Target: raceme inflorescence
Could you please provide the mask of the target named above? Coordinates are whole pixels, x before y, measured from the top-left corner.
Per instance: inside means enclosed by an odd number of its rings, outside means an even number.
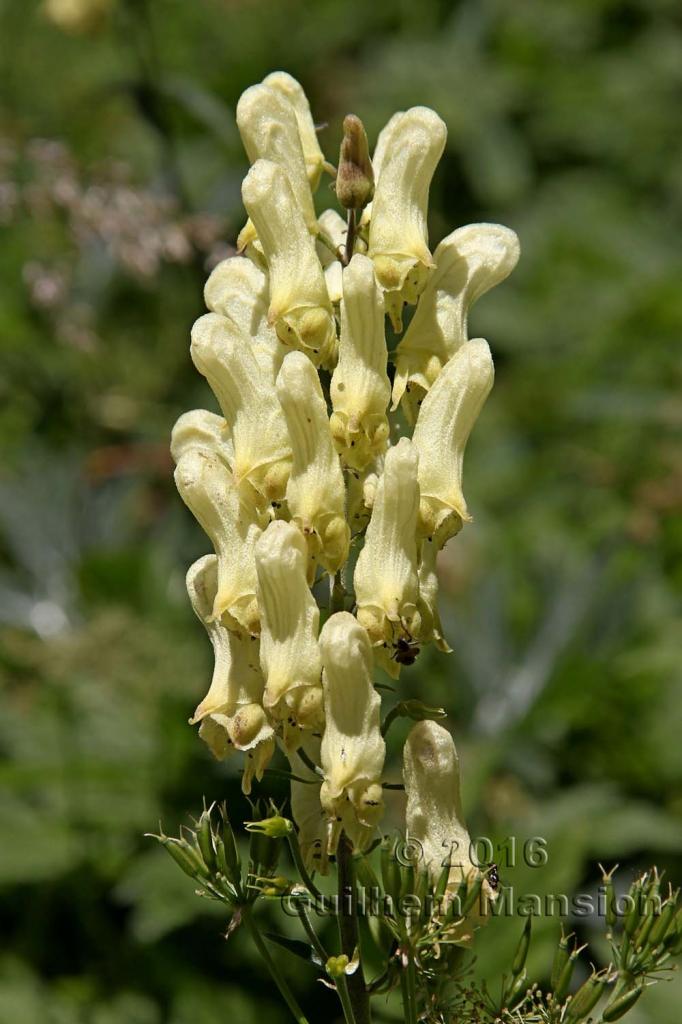
[[[214,393],[219,412],[197,409],[181,415],[172,432],[177,489],[213,548],[187,571],[188,597],[214,648],[211,685],[190,720],[217,759],[242,758],[244,794],[284,757],[291,788],[289,812],[255,803],[249,868],[245,880],[226,808],[218,825],[209,810],[179,839],[159,838],[204,893],[233,907],[232,929],[245,921],[296,1019],[305,1019],[255,924],[251,908],[259,897],[290,897],[311,944],[311,959],[337,993],[349,1024],[367,1024],[370,994],[401,986],[406,1021],[448,1019],[443,984],[453,973],[452,953],[468,947],[496,897],[492,872],[472,862],[459,794],[459,762],[452,736],[437,720],[445,713],[415,701],[399,701],[383,720],[378,670],[395,680],[429,643],[448,653],[438,610],[437,554],[472,519],[462,490],[465,447],[494,381],[493,359],[487,341],[468,337],[468,313],[477,299],[512,273],[520,254],[516,234],[487,222],[458,228],[432,247],[427,230],[428,189],[446,143],[446,126],[434,111],[420,106],[394,115],[379,135],[371,160],[364,128],[357,116],[346,116],[338,168],[325,160],[304,91],[290,75],[277,71],[244,92],[237,106],[237,124],[251,165],[241,188],[247,218],[238,238],[238,255],[215,266],[204,289],[208,311],[192,328],[191,359]],[[334,866],[341,894],[374,882],[393,904],[373,931],[385,967],[370,981],[353,912],[338,908],[340,952],[330,956],[313,931],[305,904]],[[386,730],[399,714],[414,720],[402,753],[406,806],[402,845],[381,835]],[[333,177],[336,205],[318,214],[313,197],[326,173]],[[276,874],[276,845],[289,845],[299,883]],[[421,898],[417,909],[400,915],[394,905],[406,891]],[[524,999],[522,962],[507,1000]],[[381,882],[366,856],[381,843]]]

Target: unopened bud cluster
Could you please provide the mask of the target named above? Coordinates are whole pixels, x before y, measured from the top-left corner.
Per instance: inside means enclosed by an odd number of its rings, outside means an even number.
[[[493,382],[493,363],[487,341],[468,338],[467,317],[473,302],[512,271],[520,252],[514,231],[480,223],[455,230],[432,251],[426,226],[429,185],[446,143],[446,127],[435,112],[421,106],[396,114],[383,129],[371,160],[364,126],[354,114],[345,118],[338,172],[328,164],[320,148],[308,103],[298,82],[278,71],[241,95],[236,119],[251,166],[241,188],[248,219],[239,236],[239,255],[216,266],[206,285],[207,312],[192,329],[191,358],[213,392],[219,411],[193,410],[180,417],[171,436],[177,488],[213,547],[188,570],[187,587],[192,607],[207,630],[216,657],[210,688],[191,719],[216,758],[242,752],[244,793],[261,777],[279,745],[291,764],[293,813],[303,858],[323,872],[343,832],[359,852],[373,843],[381,816],[385,747],[376,674],[380,667],[395,680],[430,642],[447,652],[437,606],[436,553],[471,519],[461,486],[465,446]],[[415,721],[404,750],[408,834],[421,844],[430,887],[440,884],[444,849],[469,850],[460,801],[458,760],[451,734],[433,720],[443,713],[407,702],[394,711]],[[318,214],[313,197],[324,172],[335,173],[335,194],[347,217],[332,208]],[[446,881],[449,889],[470,888],[478,870],[468,861],[450,865]],[[386,338],[386,316],[401,339],[389,356]],[[277,818],[260,830],[287,828]],[[403,334],[404,307],[412,316]]]

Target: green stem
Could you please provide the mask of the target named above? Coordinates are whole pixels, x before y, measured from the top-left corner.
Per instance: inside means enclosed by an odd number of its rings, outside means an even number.
[[[303,860],[296,835],[290,834],[287,838],[294,863],[304,884],[316,899],[321,898],[321,892],[315,885],[307,869]]]
[[[337,980],[336,985],[336,990],[343,1009],[346,1024],[359,1024],[355,1015],[354,1008],[350,998],[347,978],[344,977]]]
[[[406,965],[401,970],[401,987],[403,1003],[405,1024],[418,1024],[417,998],[416,985],[416,974],[415,963],[411,952],[408,952]]]
[[[338,925],[342,953],[352,960],[359,945],[359,933],[357,917],[357,905],[351,844],[343,832],[339,841],[337,852],[338,884]],[[353,1015],[352,1021],[356,1024],[371,1024],[371,1017],[369,999],[361,960],[355,972],[346,979],[347,992]],[[340,997],[343,1001],[339,987]]]
[[[325,965],[329,958],[327,953],[315,931],[304,906],[300,905],[297,908],[298,915],[305,931],[316,953]]]
[[[248,908],[244,913],[243,919],[249,930],[256,946],[267,966],[273,979],[297,1024],[310,1024],[297,1002],[286,980],[271,955],[252,916],[251,912]]]
[[[391,725],[400,715],[399,705],[395,705],[386,715],[381,726],[381,735],[385,737]]]
[[[302,747],[299,747],[296,752],[305,765],[318,776],[323,777],[324,774],[321,768],[314,763]]]
[[[314,929],[304,906],[300,906],[296,909],[307,936],[320,959],[326,964],[329,957]],[[346,1024],[357,1024],[352,1005],[349,996],[346,978],[337,979],[336,990],[343,1009]]]

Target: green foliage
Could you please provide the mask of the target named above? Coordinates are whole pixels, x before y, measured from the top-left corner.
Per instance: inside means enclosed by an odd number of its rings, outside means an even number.
[[[626,879],[655,862],[676,878],[682,826],[678,599],[680,590],[679,339],[682,326],[679,151],[682,36],[673,0],[424,3],[292,0],[120,2],[86,35],[64,33],[33,3],[6,0],[0,13],[4,49],[0,161],[0,427],[5,467],[0,483],[2,841],[0,845],[3,939],[12,950],[0,968],[0,1019],[61,1024],[178,1024],[285,1019],[248,942],[235,933],[226,958],[219,937],[228,922],[219,905],[194,898],[191,883],[141,835],[159,818],[176,832],[187,808],[225,797],[242,821],[251,817],[233,768],[212,765],[185,723],[208,679],[208,651],[183,597],[183,567],[199,554],[198,538],[171,487],[167,435],[180,410],[211,401],[188,359],[188,326],[202,311],[202,281],[242,223],[239,185],[246,163],[232,121],[240,91],[278,65],[301,78],[332,160],[347,111],[361,115],[371,140],[392,111],[423,102],[437,109],[449,126],[448,148],[431,196],[433,238],[460,223],[489,219],[511,225],[521,236],[523,255],[515,276],[472,313],[472,332],[489,338],[496,361],[497,384],[467,453],[467,496],[476,521],[450,547],[441,568],[444,630],[455,652],[406,669],[395,700],[419,700],[452,713],[460,750],[471,835],[490,837],[503,883],[539,895],[593,891],[599,884],[598,860],[619,860]],[[481,931],[472,983],[498,976],[513,959],[523,922],[510,916]],[[525,969],[546,991],[559,922],[537,918]],[[647,992],[627,1017],[635,1024],[673,1019],[679,989],[671,983]],[[298,970],[292,983],[305,1008],[333,1019],[333,996]],[[547,840],[548,863],[535,869],[503,852],[539,834]],[[607,962],[613,956],[589,916],[566,923]],[[387,739],[394,758],[410,722],[396,716]],[[399,820],[400,793],[390,794],[387,831]]]

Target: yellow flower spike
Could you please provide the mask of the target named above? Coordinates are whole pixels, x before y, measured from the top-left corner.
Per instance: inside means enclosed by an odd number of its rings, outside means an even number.
[[[420,514],[420,532],[440,547],[461,529],[463,522],[471,520],[462,491],[462,463],[468,438],[493,384],[494,372],[492,357],[487,342],[482,339],[474,339],[464,343],[446,365],[422,403],[412,441],[419,454]]]
[[[512,272],[519,258],[519,239],[512,230],[493,224],[473,224],[457,229],[444,239],[434,252],[435,267],[421,296],[414,315],[396,351],[396,370],[393,389],[393,409],[403,398],[406,415],[413,423],[419,405],[446,363],[467,339],[467,319],[470,308],[482,295],[501,282]]]
[[[286,345],[306,352],[316,365],[332,365],[336,356],[336,332],[332,309],[322,268],[316,254],[314,241],[308,231],[286,174],[277,164],[267,160],[258,160],[251,168],[242,185],[242,195],[245,206],[256,227],[269,269],[270,301],[268,320],[274,326],[280,340]]]
[[[215,313],[209,313],[197,320],[192,329],[191,357],[198,371],[205,376],[217,399],[228,425],[234,449],[233,475],[240,489],[245,482],[255,491],[254,498],[261,506],[281,501],[284,496],[291,465],[291,456],[285,420],[273,385],[265,376],[249,345],[248,338],[239,331],[231,321]]]
[[[418,570],[416,533],[419,507],[418,458],[416,449],[407,438],[402,438],[397,445],[389,449],[385,457],[383,473],[377,483],[371,517],[365,536],[365,545],[358,557],[353,579],[358,609],[358,620],[366,629],[382,665],[396,679],[401,666],[392,658],[399,642],[410,642],[419,635],[420,617],[417,609],[418,595]]]
[[[214,555],[206,555],[195,562],[187,572],[186,585],[193,610],[206,629],[214,651],[214,669],[209,690],[194,712],[189,724],[195,724],[216,711],[232,716],[240,706],[262,702],[265,683],[259,664],[257,641],[226,629],[222,623],[212,617],[214,603],[218,588],[218,558]]]
[[[381,156],[372,208],[369,229],[369,255],[374,261],[377,279],[386,292],[386,308],[396,331],[402,331],[402,308],[404,303],[415,304],[425,285],[433,262],[428,246],[427,213],[429,188],[436,166],[444,150],[447,132],[444,122],[429,108],[416,107],[395,118],[386,138],[385,151]]]
[[[249,87],[239,98],[236,111],[237,125],[248,157],[252,165],[262,158],[279,165],[289,180],[296,203],[302,215],[308,230],[315,235],[317,231],[317,223],[296,114],[290,100],[280,91],[264,83]],[[259,236],[258,224],[254,223]]]
[[[321,776],[313,773],[297,752],[293,750],[286,752],[292,774],[305,781],[291,780],[291,803],[292,815],[298,828],[297,839],[306,868],[324,875],[330,870],[327,849],[327,820],[320,801]],[[303,733],[301,747],[309,761],[316,765],[320,763],[320,738]]]
[[[291,105],[295,114],[309,182],[313,192],[317,189],[323,170],[334,172],[325,159],[319,144],[317,133],[305,92],[298,81],[285,71],[278,71],[267,75],[262,84],[285,97]]]
[[[207,410],[199,409],[186,412],[179,417],[174,426],[171,435],[171,454],[176,465],[186,450],[200,448],[218,457],[231,471],[234,463],[234,447],[228,435],[228,428],[225,419]]]
[[[292,470],[287,487],[286,496],[291,517],[306,539],[309,557],[308,580],[312,582],[318,562],[330,574],[337,572],[347,559],[350,539],[350,533],[345,517],[345,491],[342,470],[333,443],[325,402],[316,370],[308,358],[301,353],[294,352],[285,357],[277,379],[277,392],[287,424],[293,456]]]
[[[333,409],[331,428],[335,443],[344,463],[353,469],[363,470],[373,458],[385,450],[389,432],[386,410],[390,399],[390,383],[386,372],[387,354],[384,327],[384,302],[382,293],[376,282],[372,260],[357,253],[343,272],[343,299],[341,305],[341,326],[338,363],[332,376],[330,391]]]
[[[181,456],[175,471],[176,486],[183,500],[213,543],[217,557],[217,589],[210,618],[223,621],[228,628],[251,635],[257,635],[259,628],[259,615],[256,597],[256,573],[254,555],[254,546],[262,531],[255,521],[255,512],[240,494],[231,475],[222,462],[201,449],[190,449]]]
[[[368,845],[383,809],[381,779],[385,755],[385,744],[380,731],[380,697],[372,685],[373,663],[372,649],[366,632],[350,612],[338,612],[329,618],[322,630],[319,642],[322,658],[326,725],[322,740],[320,755],[324,778],[320,792],[321,803],[327,817],[328,852],[333,854],[342,830],[346,832],[353,843],[361,849]]]
[[[210,311],[219,314],[232,322],[240,333],[248,335],[251,349],[260,365],[267,373],[268,380],[273,384],[286,350],[279,340],[274,329],[268,322],[269,289],[267,275],[250,260],[242,257],[232,257],[219,263],[209,276],[204,291],[205,302]]]
[[[436,568],[436,561],[438,550],[437,544],[431,540],[425,539],[422,544],[418,575],[419,581],[419,594],[418,607],[421,618],[421,626],[420,639],[423,644],[433,642],[438,649],[444,653],[451,653],[452,650],[444,637],[437,604],[438,592],[438,578]]]
[[[414,725],[408,734],[403,753],[403,775],[407,800],[406,811],[406,822],[408,838],[418,843],[421,853],[420,867],[428,870],[433,881],[437,881],[449,855],[451,861],[450,884],[457,886],[462,879],[477,870],[470,860],[470,838],[464,822],[461,802],[459,760],[453,739],[448,730],[432,720],[424,720]]]
[[[274,720],[281,723],[285,748],[293,749],[300,744],[300,729],[320,729],[323,723],[321,661],[317,641],[319,622],[319,609],[308,586],[306,576],[308,555],[305,540],[295,525],[275,520],[262,534],[254,548],[258,583],[258,601],[261,614],[260,662],[266,682],[263,704]]]

